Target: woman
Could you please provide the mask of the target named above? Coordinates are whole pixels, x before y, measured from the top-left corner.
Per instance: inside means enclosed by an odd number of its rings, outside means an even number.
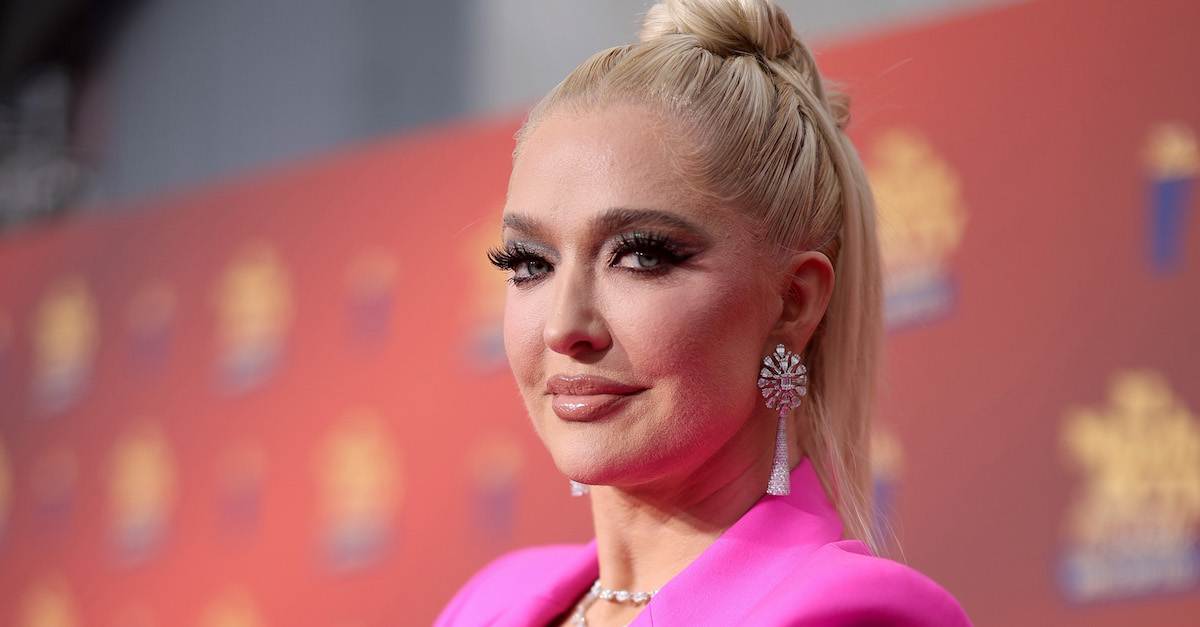
[[[785,14],[766,0],[669,0],[650,9],[638,43],[601,52],[581,65],[534,109],[518,138],[502,229],[503,245],[489,255],[510,276],[505,318],[505,349],[535,427],[558,467],[576,485],[590,485],[596,540],[585,546],[540,547],[506,555],[475,576],[442,613],[438,625],[685,625],[968,624],[956,602],[933,582],[904,566],[870,555],[869,415],[881,337],[880,274],[870,191],[857,156],[841,129],[847,118],[846,98],[825,90],[810,53],[795,36]]]

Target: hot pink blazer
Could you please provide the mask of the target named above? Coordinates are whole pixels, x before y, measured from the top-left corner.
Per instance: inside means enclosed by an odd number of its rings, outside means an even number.
[[[842,526],[807,459],[791,474],[792,494],[779,497],[765,496],[698,558],[664,586],[635,619],[630,627],[719,626],[740,625],[763,626],[898,625],[970,626],[968,618],[955,599],[929,578],[897,562],[872,556],[864,542],[842,539]],[[564,545],[530,548],[505,554],[483,569],[460,590],[437,619],[435,626],[541,627],[568,611],[599,575],[595,540],[586,545]]]

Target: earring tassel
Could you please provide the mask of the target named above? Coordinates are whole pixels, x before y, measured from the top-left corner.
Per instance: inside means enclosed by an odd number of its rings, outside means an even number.
[[[786,431],[786,413],[781,413],[778,425],[774,457],[771,475],[768,484],[767,493],[778,496],[790,494],[790,469],[788,457],[788,445]]]

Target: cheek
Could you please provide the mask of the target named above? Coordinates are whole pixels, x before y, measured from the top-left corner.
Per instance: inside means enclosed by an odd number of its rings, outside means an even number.
[[[731,379],[756,372],[763,343],[770,327],[764,294],[738,281],[713,282],[709,284],[686,286],[675,289],[648,292],[641,298],[618,299],[614,304],[614,317],[622,320],[613,332],[625,336],[623,343],[635,362],[655,372],[681,380],[679,385],[687,388],[724,387]]]
[[[515,378],[523,394],[532,383],[538,380],[538,357],[543,346],[543,321],[544,309],[537,304],[536,299],[509,287],[504,316],[503,333],[505,352]]]
[[[753,437],[737,439],[737,433],[756,434],[762,429],[753,419],[760,395],[756,384],[763,344],[771,328],[766,295],[743,284],[727,281],[720,283],[700,282],[674,289],[645,292],[617,301],[611,319],[614,332],[624,336],[623,347],[633,369],[655,383],[654,406],[646,415],[656,417],[635,432],[646,441],[656,442],[657,454],[684,464],[700,464],[734,440],[741,442],[759,441]]]

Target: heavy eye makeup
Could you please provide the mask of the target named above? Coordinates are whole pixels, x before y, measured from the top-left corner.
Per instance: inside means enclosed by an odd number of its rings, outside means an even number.
[[[609,266],[643,274],[657,274],[665,272],[682,263],[694,255],[695,251],[678,243],[669,237],[651,232],[636,232],[618,236],[612,240]]]
[[[489,250],[487,256],[492,265],[499,269],[510,273],[508,281],[515,285],[519,285],[538,279],[552,271],[553,266],[542,253],[528,247],[524,244],[518,242],[506,244],[502,247],[496,247]]]
[[[620,270],[638,276],[655,276],[663,274],[684,263],[698,252],[695,246],[686,245],[664,234],[645,231],[635,231],[608,238],[596,253],[605,259],[608,267]],[[541,279],[553,272],[554,264],[547,259],[547,255],[526,244],[519,242],[510,242],[488,251],[488,258],[495,267],[510,273],[509,280],[513,285],[522,286]]]

